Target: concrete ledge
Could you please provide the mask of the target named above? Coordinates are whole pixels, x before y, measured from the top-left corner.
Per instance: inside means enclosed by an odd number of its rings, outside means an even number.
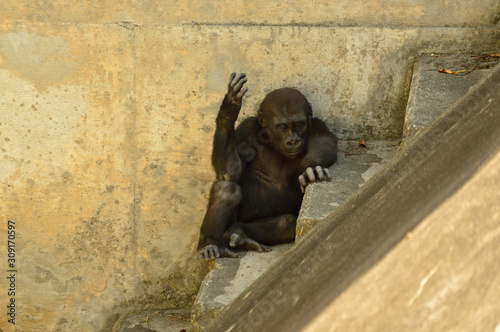
[[[306,190],[297,222],[296,239],[300,239],[310,231],[315,226],[330,214],[375,174],[395,155],[399,148],[400,140],[391,140],[380,140],[366,141],[366,148],[360,146],[358,141],[339,141],[338,145],[339,149],[337,157],[337,162],[329,168],[332,175],[332,182],[315,183],[308,186]]]
[[[441,116],[458,100],[462,97],[495,67],[500,62],[500,58],[467,54],[424,54],[416,61],[406,111],[403,141],[405,142],[422,132]],[[399,147],[397,140],[378,140],[367,142],[367,149],[360,148],[357,141],[339,141],[338,162],[330,168],[333,177],[331,183],[321,183],[310,185],[306,191],[297,224],[297,239],[301,238],[315,226],[330,214],[386,164],[395,154]],[[458,74],[440,73],[438,69],[449,70]]]

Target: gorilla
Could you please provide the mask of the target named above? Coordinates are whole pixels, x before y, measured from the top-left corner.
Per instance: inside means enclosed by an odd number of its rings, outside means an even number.
[[[327,168],[335,162],[337,157],[337,137],[330,131],[322,120],[312,117],[312,108],[305,96],[294,88],[282,88],[270,92],[262,102],[256,116],[247,118],[235,130],[235,124],[242,105],[242,99],[248,89],[244,85],[247,81],[246,74],[231,73],[227,91],[216,119],[216,128],[213,143],[212,164],[216,174],[216,179],[211,188],[207,211],[201,227],[198,248],[199,256],[207,260],[223,257],[239,257],[232,249],[256,250],[260,252],[271,251],[270,245],[291,242],[295,239],[296,222],[305,189],[308,183],[331,180],[331,176]]]

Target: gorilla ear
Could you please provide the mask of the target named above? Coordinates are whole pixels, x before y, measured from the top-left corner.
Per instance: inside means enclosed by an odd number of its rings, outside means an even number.
[[[312,117],[312,107],[310,103],[308,101],[307,113],[309,117]]]

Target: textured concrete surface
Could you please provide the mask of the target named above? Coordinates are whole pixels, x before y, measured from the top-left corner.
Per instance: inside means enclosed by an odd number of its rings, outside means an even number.
[[[314,227],[330,214],[374,175],[383,168],[399,149],[400,143],[400,139],[392,139],[390,140],[383,140],[365,141],[365,147],[361,147],[358,140],[354,141],[339,141],[338,145],[339,151],[337,155],[337,162],[329,168],[332,176],[332,181],[311,184],[307,187],[297,222],[296,235],[298,241]]]
[[[493,331],[499,328],[500,264],[500,204],[500,170],[498,166],[500,159],[500,67],[498,67],[427,131],[413,140],[403,151],[328,218],[312,231],[281,260],[272,267],[235,300],[206,331],[358,331],[438,331],[461,330]]]
[[[268,269],[276,262],[286,255],[288,251],[292,248],[293,244],[285,244],[272,246],[272,252],[260,253],[252,251],[246,252],[239,252],[240,257],[236,259],[228,258],[217,259],[213,264],[212,270],[207,275],[203,281],[199,292],[192,309],[191,324],[191,332],[203,331],[215,317],[221,314],[226,307],[256,280]]]
[[[21,21],[25,20],[49,22],[102,23],[131,22],[157,24],[236,24],[303,25],[414,26],[432,27],[437,26],[497,27],[500,20],[500,6],[497,0],[485,0],[481,1],[465,0],[451,2],[447,1],[419,0],[375,0],[361,1],[339,0],[334,2],[327,0],[304,1],[288,0],[273,2],[262,0],[245,1],[223,0],[219,1],[203,0],[183,1],[167,0],[162,2],[138,0],[96,2],[92,1],[40,0],[36,1],[24,0],[5,0],[0,5],[0,21]]]
[[[242,116],[252,115],[263,96],[272,89],[286,85],[298,87],[310,99],[316,116],[324,119],[341,138],[386,138],[401,135],[408,88],[414,59],[422,52],[499,52],[500,34],[494,1],[435,4],[429,1],[375,2],[354,5],[351,1],[329,2],[286,1],[276,5],[264,1],[230,2],[197,1],[189,3],[177,2],[14,1],[8,0],[0,3],[0,220],[0,232],[6,232],[7,219],[17,221],[17,256],[21,272],[16,300],[23,304],[18,314],[18,330],[116,331],[130,311],[191,305],[208,266],[196,257],[195,246],[213,175],[209,162],[215,115],[226,88],[228,74],[232,71],[246,71],[250,81]],[[0,256],[6,257],[7,245],[0,235]],[[8,301],[5,293],[0,292],[0,302]],[[1,289],[8,280],[0,278]]]
[[[127,319],[120,330],[120,332],[190,332],[190,309],[167,309],[169,310],[150,311],[146,311],[139,314],[132,314]]]
[[[475,54],[427,54],[420,57],[415,64],[409,97],[405,115],[405,121],[403,135],[405,140],[414,136],[421,132],[441,116],[450,107],[462,97],[500,62],[500,53],[494,57],[485,55]],[[439,72],[440,68],[450,72]]]

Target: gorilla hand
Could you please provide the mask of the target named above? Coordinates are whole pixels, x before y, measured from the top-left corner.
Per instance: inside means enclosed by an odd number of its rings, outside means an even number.
[[[245,94],[248,90],[248,87],[243,88],[243,86],[247,81],[246,74],[242,73],[238,75],[233,72],[230,77],[228,85],[228,91],[224,99],[219,116],[220,116],[224,119],[232,121],[234,123],[237,119],[240,110],[242,105],[242,99]],[[225,105],[230,107],[224,107]]]
[[[325,180],[327,181],[331,181],[331,176],[329,170],[318,165],[319,166],[313,167],[315,168],[309,167],[307,168],[302,175],[299,176],[299,181],[302,193],[303,192],[304,194],[306,186],[310,183],[316,182],[320,182]]]

